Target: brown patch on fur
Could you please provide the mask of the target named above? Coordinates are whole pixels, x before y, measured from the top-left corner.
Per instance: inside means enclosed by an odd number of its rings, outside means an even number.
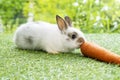
[[[33,43],[33,37],[32,36],[28,36],[30,37],[26,38],[26,41],[31,44]]]
[[[68,41],[70,41],[70,38],[65,39]]]
[[[84,39],[82,38],[80,38],[76,41],[79,43],[85,42],[84,41]]]
[[[77,37],[78,34],[75,32],[71,33],[68,34],[68,35],[72,40],[72,35],[75,35]]]

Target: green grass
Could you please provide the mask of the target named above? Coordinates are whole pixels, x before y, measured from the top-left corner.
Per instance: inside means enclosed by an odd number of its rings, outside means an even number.
[[[39,51],[21,50],[16,48],[12,41],[13,34],[0,34],[0,80],[120,80],[120,68],[118,65],[108,64],[107,64],[103,62],[96,61],[96,60],[84,57],[80,54],[79,50],[76,50],[74,53],[70,53],[66,54],[64,53],[56,55],[47,54],[47,53]],[[100,45],[118,54],[120,54],[120,34],[86,34],[87,39]]]

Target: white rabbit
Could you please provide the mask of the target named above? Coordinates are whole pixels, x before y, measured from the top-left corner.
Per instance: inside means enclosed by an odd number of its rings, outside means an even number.
[[[56,16],[57,26],[56,24],[52,24],[45,22],[29,22],[21,25],[16,31],[14,37],[14,41],[18,48],[25,49],[42,50],[46,51],[46,52],[55,54],[61,52],[69,52],[75,49],[80,47],[80,46],[85,40],[85,38],[82,32],[79,30],[72,27],[72,23],[69,17],[67,16],[65,16],[65,20],[59,16],[57,14]]]

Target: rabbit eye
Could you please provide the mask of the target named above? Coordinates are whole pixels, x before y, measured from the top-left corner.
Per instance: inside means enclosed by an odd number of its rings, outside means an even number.
[[[75,32],[70,33],[68,34],[69,38],[71,38],[73,40],[77,38],[78,34]]]
[[[74,33],[72,36],[72,39],[75,39],[76,37],[76,35]]]

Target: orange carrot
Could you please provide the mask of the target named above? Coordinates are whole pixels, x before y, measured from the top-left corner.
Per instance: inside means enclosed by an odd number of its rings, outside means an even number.
[[[120,56],[110,51],[109,51],[106,49],[102,47],[101,47],[98,45],[94,43],[89,42],[85,42],[79,47],[81,47],[81,51],[84,56],[92,58],[105,62],[109,63],[120,64]]]

